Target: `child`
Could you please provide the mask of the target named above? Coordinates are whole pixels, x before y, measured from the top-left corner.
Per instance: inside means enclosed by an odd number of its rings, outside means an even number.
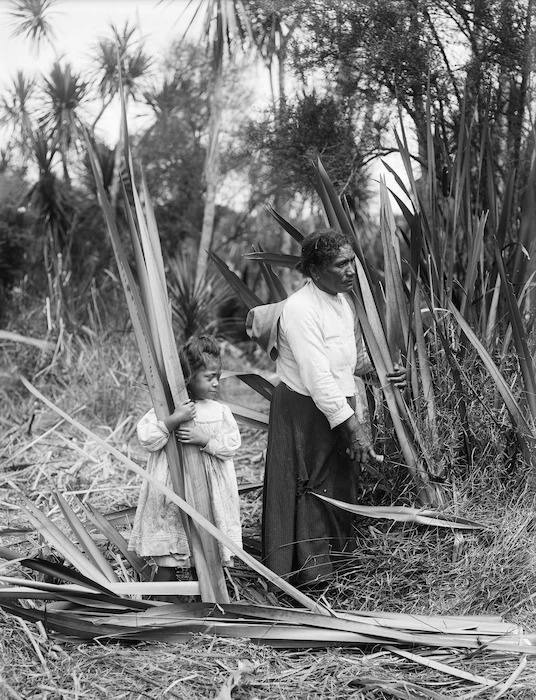
[[[138,422],[137,433],[141,444],[150,451],[147,471],[173,490],[166,454],[163,448],[174,431],[180,442],[199,446],[206,473],[215,525],[238,545],[242,547],[238,487],[232,458],[240,445],[240,432],[229,408],[215,400],[221,372],[221,357],[218,345],[212,336],[191,337],[179,352],[180,359],[190,399],[179,407],[163,421],[158,421],[153,408]],[[178,569],[187,569],[193,565],[179,507],[170,501],[158,490],[145,480],[140,492],[129,548],[144,557],[151,557],[158,568],[155,577],[157,581],[175,580],[179,575]],[[232,565],[232,553],[218,542],[222,566]],[[188,427],[183,424],[192,420],[194,425]]]

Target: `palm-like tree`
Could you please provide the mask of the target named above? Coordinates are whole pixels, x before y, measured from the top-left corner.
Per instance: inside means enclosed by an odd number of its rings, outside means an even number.
[[[299,17],[299,4],[297,10],[295,2],[279,5],[277,12],[273,6],[266,7],[266,3],[258,0],[245,0],[245,7],[251,22],[251,27],[256,47],[269,73],[271,92],[275,110],[283,111],[286,103],[286,67],[288,48],[289,43],[298,25]],[[274,84],[274,61],[277,61],[277,99]]]
[[[51,136],[61,155],[64,176],[66,183],[70,185],[70,177],[68,169],[68,154],[73,143],[78,138],[83,121],[81,115],[81,109],[88,90],[88,83],[82,80],[79,74],[74,73],[69,63],[62,67],[60,63],[56,61],[49,77],[45,79],[45,86],[44,90],[47,103],[41,119],[41,125]]]
[[[28,195],[33,207],[37,212],[43,231],[44,257],[53,317],[59,327],[69,318],[68,297],[63,286],[69,275],[69,235],[72,224],[72,194],[69,189],[68,152],[78,131],[80,106],[88,87],[67,65],[64,69],[57,61],[45,83],[44,90],[46,107],[38,116],[38,128],[34,128],[34,123],[28,105],[30,82],[19,78],[17,82],[18,108],[26,110],[23,124],[30,136],[32,147],[32,155],[39,172],[37,181]],[[52,8],[56,5],[58,0],[12,0],[10,13],[16,24],[14,34],[29,39],[37,51],[44,40],[50,41],[54,36],[52,24],[49,19]],[[64,182],[56,176],[54,165],[58,151],[62,160]]]
[[[94,55],[96,69],[95,73],[99,83],[99,89],[102,100],[102,107],[93,122],[93,130],[106,109],[118,93],[120,76],[122,81],[125,100],[127,106],[130,99],[136,99],[143,93],[143,79],[149,74],[153,61],[145,49],[141,40],[136,36],[138,29],[126,22],[122,30],[112,24],[111,28],[112,36],[103,38],[98,41]],[[116,150],[114,177],[110,189],[111,208],[115,209],[118,197],[120,180],[122,131],[121,129]]]
[[[32,117],[33,111],[32,99],[35,93],[35,80],[27,75],[22,71],[18,71],[6,93],[0,99],[0,125],[6,127],[11,130],[11,137],[8,150],[19,149],[24,163],[30,154],[33,137]]]
[[[11,9],[8,14],[12,17],[12,22],[14,25],[13,36],[20,36],[29,40],[31,44],[38,52],[42,41],[51,41],[54,37],[54,32],[53,27],[49,19],[49,15],[52,9],[58,2],[58,0],[11,0]]]
[[[210,104],[209,141],[205,166],[205,179],[206,185],[204,213],[196,269],[196,283],[201,281],[205,276],[208,259],[208,251],[212,242],[215,214],[215,202],[219,173],[219,143],[223,97],[223,73],[225,60],[231,58],[237,45],[245,46],[249,41],[253,42],[250,23],[241,0],[196,0],[198,4],[193,17],[192,23],[204,7],[204,23],[203,34],[212,59],[212,82]]]
[[[196,6],[191,25],[204,9],[203,35],[212,59],[212,81],[209,131],[210,135],[205,168],[205,181],[206,185],[204,214],[197,263],[196,281],[201,280],[206,273],[208,254],[213,235],[215,212],[215,198],[219,176],[218,149],[222,108],[223,74],[225,61],[233,58],[236,49],[239,45],[243,48],[249,44],[259,51],[271,75],[274,55],[278,61],[279,109],[284,108],[285,60],[288,42],[294,30],[295,23],[284,23],[280,14],[275,11],[266,11],[258,0],[190,0],[189,6],[195,2]]]
[[[152,66],[152,59],[146,51],[141,41],[136,36],[137,28],[126,22],[122,30],[114,25],[110,26],[112,36],[99,39],[94,52],[95,71],[102,100],[102,107],[93,122],[93,129],[97,124],[105,110],[118,93],[119,87],[119,74],[121,70],[121,77],[126,98],[136,99],[142,91],[141,84]]]

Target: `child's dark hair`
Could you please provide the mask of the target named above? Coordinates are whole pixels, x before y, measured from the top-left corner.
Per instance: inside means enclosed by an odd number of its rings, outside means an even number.
[[[306,276],[311,278],[311,270],[312,266],[316,266],[320,270],[330,265],[337,256],[342,247],[349,244],[348,240],[343,234],[333,229],[330,228],[318,230],[304,238],[302,245],[301,259],[296,268]]]
[[[210,335],[204,335],[202,336],[192,336],[179,350],[179,356],[186,385],[188,385],[196,373],[205,368],[210,361],[216,362],[221,365],[221,355],[220,348],[215,338]]]

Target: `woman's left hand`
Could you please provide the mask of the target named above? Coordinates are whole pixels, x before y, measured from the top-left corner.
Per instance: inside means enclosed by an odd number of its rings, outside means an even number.
[[[392,372],[387,373],[387,378],[390,383],[402,391],[407,387],[406,369],[398,364],[399,363],[394,363],[394,367]]]

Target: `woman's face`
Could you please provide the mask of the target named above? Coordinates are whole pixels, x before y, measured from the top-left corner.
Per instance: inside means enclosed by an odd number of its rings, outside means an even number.
[[[320,268],[313,266],[311,271],[314,284],[323,291],[333,295],[340,293],[351,291],[356,274],[355,263],[355,255],[353,250],[349,244],[341,247],[333,260],[324,267]]]

